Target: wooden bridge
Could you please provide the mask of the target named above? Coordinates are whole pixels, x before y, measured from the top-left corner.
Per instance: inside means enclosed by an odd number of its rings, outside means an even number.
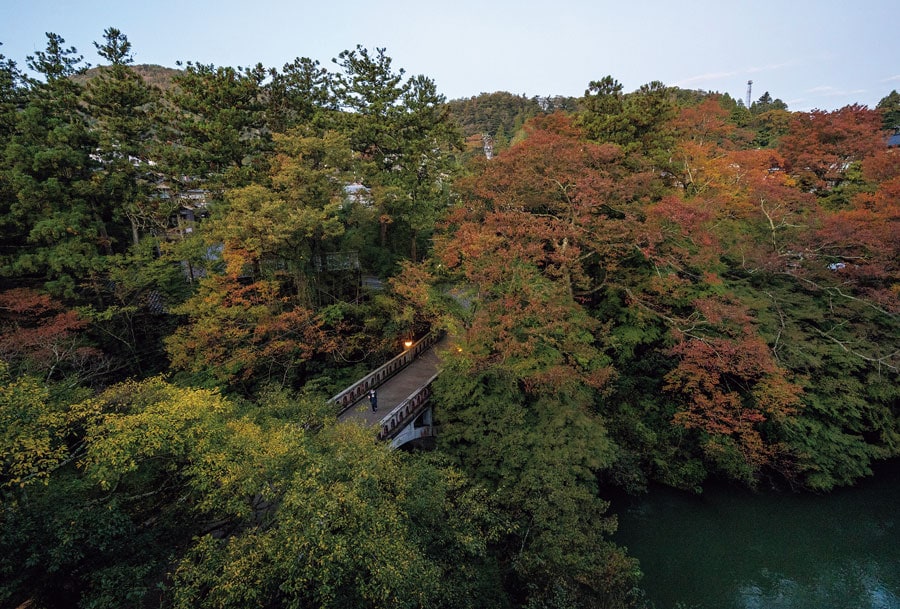
[[[400,354],[382,366],[363,377],[331,399],[339,408],[339,420],[358,420],[367,425],[378,427],[378,439],[391,442],[392,447],[399,447],[410,442],[435,437],[435,430],[431,408],[432,384],[439,373],[439,359],[437,351],[444,347],[447,339],[441,334],[431,333],[407,348]],[[368,390],[376,388],[378,409],[373,413],[368,397]]]

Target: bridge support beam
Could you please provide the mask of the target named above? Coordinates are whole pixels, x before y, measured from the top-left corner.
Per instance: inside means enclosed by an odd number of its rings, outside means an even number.
[[[421,414],[416,417],[397,431],[391,440],[391,448],[399,448],[411,442],[428,438],[432,438],[436,436],[436,429],[433,423],[433,411],[430,405],[422,410]]]

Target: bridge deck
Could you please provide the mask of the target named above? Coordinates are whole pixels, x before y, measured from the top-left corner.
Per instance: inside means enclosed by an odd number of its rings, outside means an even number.
[[[376,389],[378,398],[378,411],[372,413],[368,397],[365,396],[356,402],[339,417],[340,421],[355,420],[361,421],[370,426],[375,426],[395,407],[427,383],[430,378],[437,372],[439,364],[438,352],[445,347],[448,339],[444,337],[431,348],[420,355],[412,362]]]

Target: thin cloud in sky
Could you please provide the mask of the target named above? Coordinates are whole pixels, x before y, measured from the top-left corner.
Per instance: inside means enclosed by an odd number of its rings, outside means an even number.
[[[804,64],[802,60],[793,60],[791,61],[756,67],[751,67],[745,70],[748,73],[759,73],[794,67]]]
[[[718,72],[712,73],[702,74],[680,80],[673,84],[680,87],[688,85],[695,85],[704,82],[717,81],[735,76],[739,72]]]
[[[739,70],[705,73],[679,80],[673,84],[680,87],[690,85],[694,85],[705,82],[720,81],[742,75],[750,75],[773,71],[797,66],[802,64],[802,60],[792,60],[792,61],[777,63],[761,66],[752,66]]]
[[[900,81],[900,74],[883,79],[881,82],[893,82]]]
[[[866,89],[859,89],[849,90],[841,89],[831,86],[824,85],[809,89],[807,92],[831,97],[835,97],[857,95],[868,92]]]

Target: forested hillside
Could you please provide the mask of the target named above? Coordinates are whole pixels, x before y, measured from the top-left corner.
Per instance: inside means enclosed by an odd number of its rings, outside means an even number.
[[[510,143],[520,134],[526,121],[539,115],[562,111],[574,111],[577,107],[577,99],[559,96],[527,98],[523,95],[514,95],[507,92],[498,91],[493,93],[485,93],[466,99],[450,100],[448,106],[452,120],[460,127],[466,143],[467,161],[481,153],[486,139],[491,151],[499,152],[509,147]]]
[[[654,482],[699,492],[709,480],[727,480],[750,488],[821,492],[856,483],[875,462],[900,455],[900,151],[887,144],[900,119],[900,95],[893,91],[876,107],[794,113],[767,92],[749,107],[725,95],[675,89],[653,81],[628,94],[611,75],[590,83],[582,99],[527,98],[499,92],[448,103],[432,79],[396,68],[384,49],[353,48],[339,54],[330,70],[305,57],[279,67],[240,68],[189,62],[163,86],[135,69],[127,36],[110,27],[96,45],[105,64],[85,76],[81,56],[57,34],[23,64],[0,57],[0,605],[13,607],[644,607],[638,564],[610,540],[617,524],[607,501],[612,492],[640,493]],[[443,329],[451,340],[436,387],[437,449],[430,452],[391,451],[363,427],[338,423],[328,397],[396,353],[403,338]],[[494,142],[493,159],[481,153],[484,134]]]
[[[129,63],[132,72],[141,77],[146,84],[152,88],[156,88],[162,91],[168,90],[171,86],[176,76],[180,73],[180,69],[168,68],[163,66],[151,64],[135,64]],[[104,66],[90,68],[81,73],[72,76],[73,80],[82,85],[86,85],[96,77],[101,75],[104,70]]]

